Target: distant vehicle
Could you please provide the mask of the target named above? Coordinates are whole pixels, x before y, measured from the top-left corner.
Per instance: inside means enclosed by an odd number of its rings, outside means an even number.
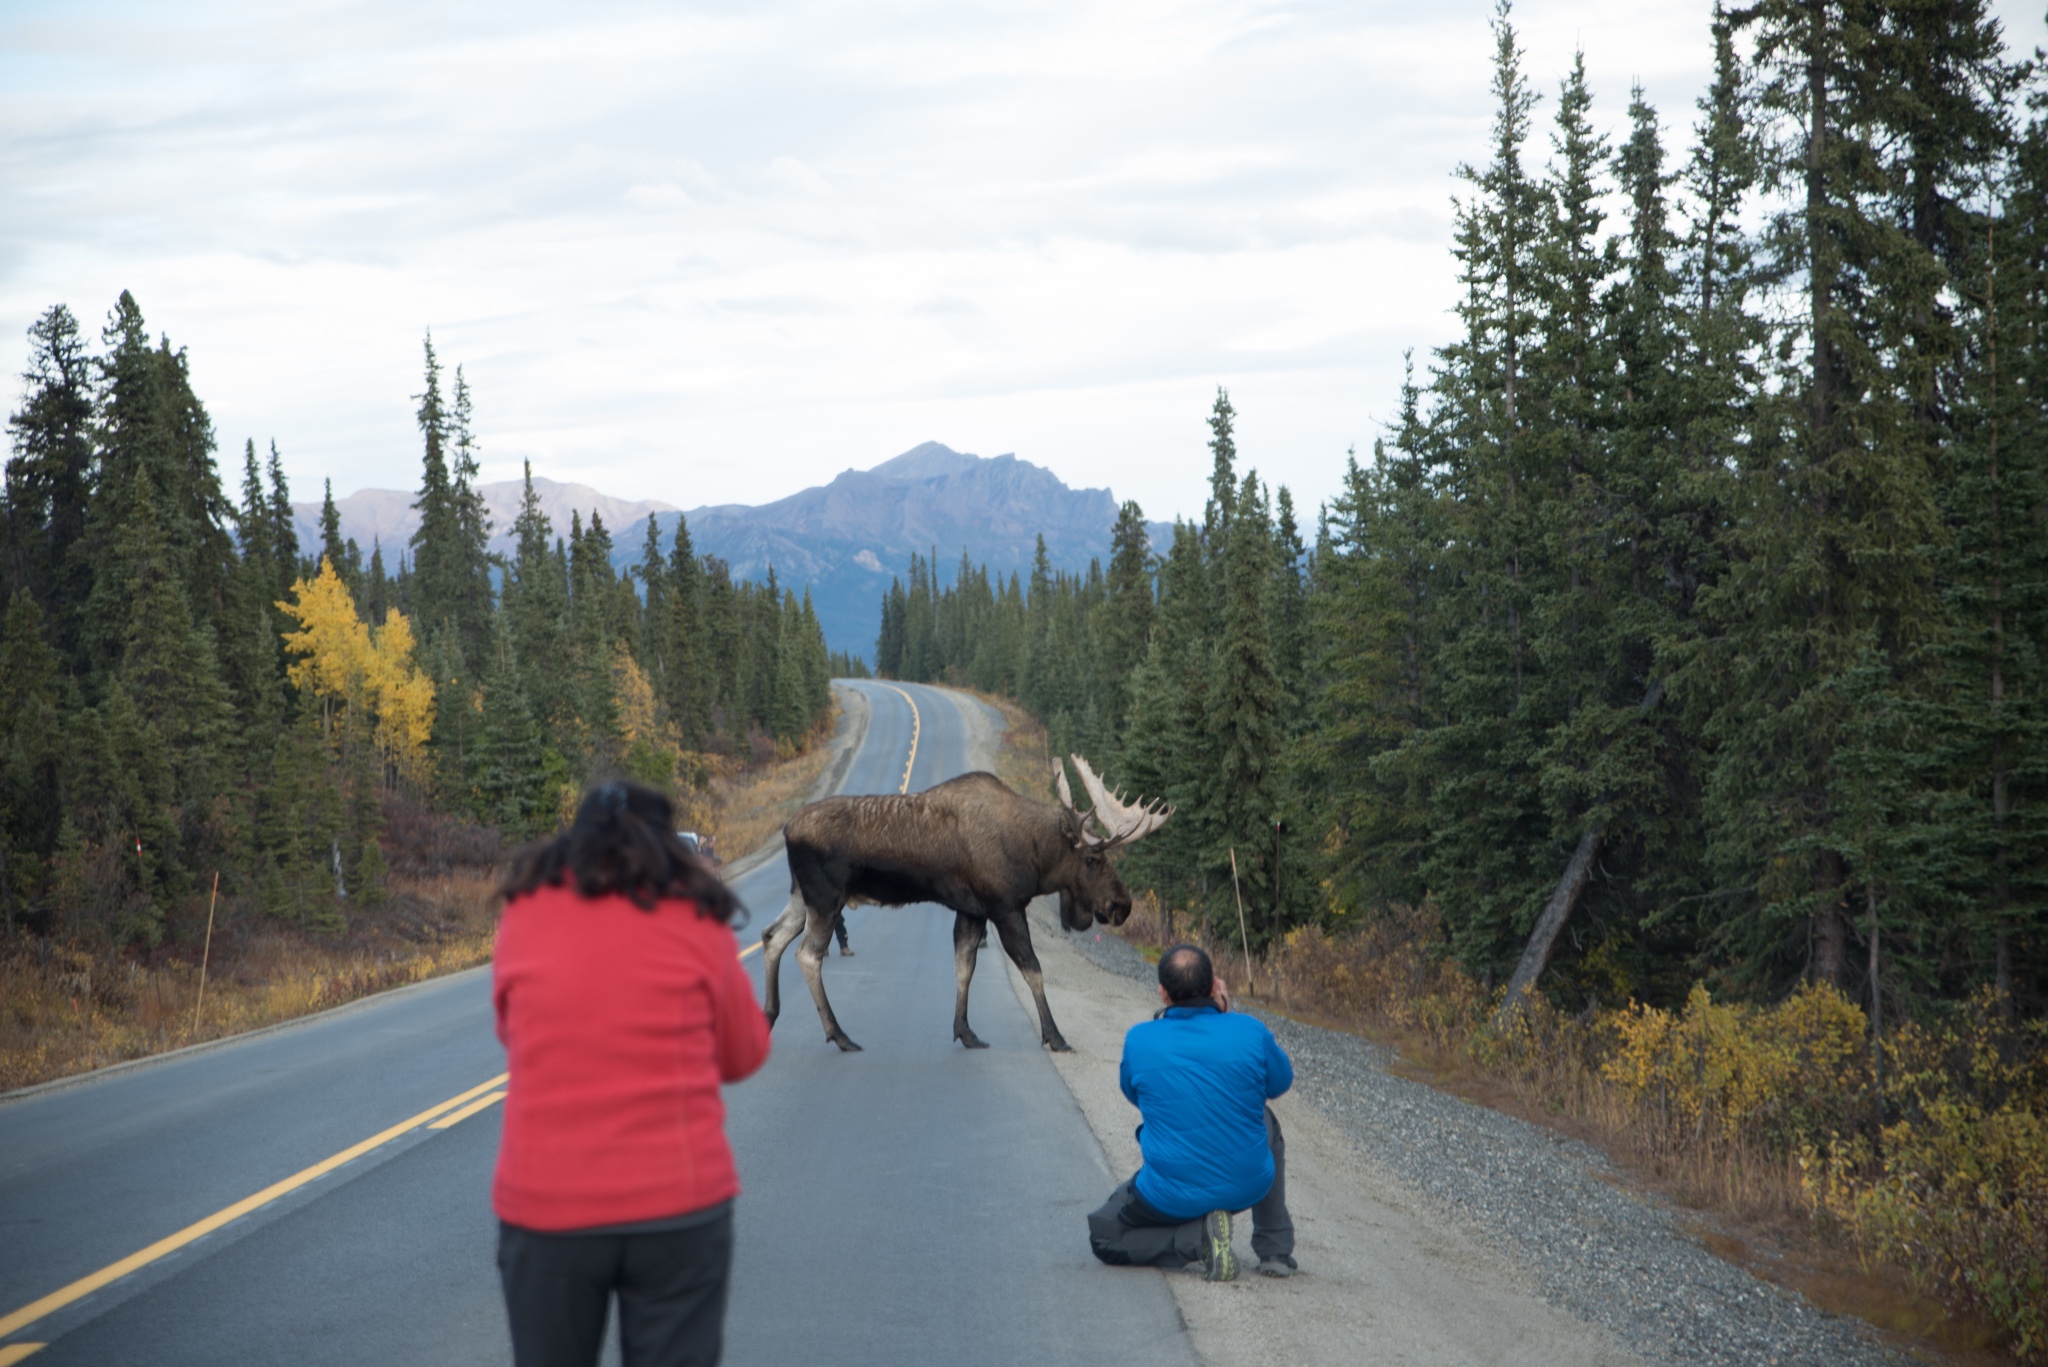
[[[678,837],[688,851],[694,853],[702,853],[702,842],[697,832],[687,831],[677,831]]]

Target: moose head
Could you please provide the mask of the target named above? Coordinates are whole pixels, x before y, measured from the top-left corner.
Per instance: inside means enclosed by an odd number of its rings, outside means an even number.
[[[1072,931],[1086,931],[1093,922],[1120,926],[1130,914],[1131,896],[1110,859],[1113,852],[1162,827],[1174,812],[1161,801],[1150,804],[1127,803],[1120,792],[1112,794],[1086,761],[1078,755],[1069,756],[1092,802],[1086,813],[1076,808],[1064,765],[1055,763],[1055,785],[1060,802],[1062,829],[1073,848],[1077,871],[1059,895],[1062,927]]]

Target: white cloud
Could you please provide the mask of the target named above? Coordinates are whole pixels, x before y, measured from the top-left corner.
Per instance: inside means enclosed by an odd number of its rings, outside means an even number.
[[[1485,155],[1490,4],[1335,0],[901,0],[852,6],[805,0],[693,5],[484,3],[23,0],[0,20],[0,368],[18,374],[30,319],[58,300],[94,321],[126,287],[154,325],[185,346],[226,448],[276,436],[299,489],[410,486],[418,470],[411,415],[423,328],[472,381],[490,474],[516,473],[522,457],[553,477],[681,504],[766,500],[931,439],[986,453],[1014,451],[1081,485],[1108,484],[1158,517],[1200,510],[1207,470],[1203,418],[1217,383],[1231,386],[1246,457],[1312,504],[1334,492],[1347,445],[1367,446],[1394,404],[1404,347],[1424,357],[1449,331],[1452,168]],[[1604,127],[1622,124],[1629,84],[1641,79],[1678,140],[1706,75],[1708,1],[1531,0],[1516,13],[1536,81],[1547,94],[1583,42]],[[2014,8],[2023,48],[2038,38],[2038,16]]]

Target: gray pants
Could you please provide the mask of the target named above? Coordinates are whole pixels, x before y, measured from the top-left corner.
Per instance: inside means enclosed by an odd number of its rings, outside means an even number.
[[[1202,1217],[1183,1222],[1160,1214],[1138,1195],[1132,1178],[1119,1185],[1104,1204],[1088,1216],[1091,1249],[1103,1263],[1176,1269],[1203,1260],[1205,1248]],[[1267,1133],[1274,1160],[1274,1180],[1266,1195],[1252,1208],[1252,1249],[1260,1259],[1280,1259],[1292,1264],[1294,1229],[1285,1202],[1284,1138],[1277,1117],[1269,1105],[1265,1110]]]

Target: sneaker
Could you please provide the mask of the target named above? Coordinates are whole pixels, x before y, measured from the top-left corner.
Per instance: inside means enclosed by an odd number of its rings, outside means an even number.
[[[1281,1256],[1261,1258],[1256,1270],[1260,1275],[1273,1278],[1283,1278],[1290,1277],[1299,1269],[1293,1257],[1282,1255]]]
[[[843,957],[853,957],[855,952],[849,947],[845,946],[841,946],[838,953]]]
[[[1232,1224],[1230,1211],[1216,1210],[1207,1215],[1203,1220],[1205,1280],[1213,1282],[1227,1282],[1236,1279],[1237,1269],[1232,1243]]]

